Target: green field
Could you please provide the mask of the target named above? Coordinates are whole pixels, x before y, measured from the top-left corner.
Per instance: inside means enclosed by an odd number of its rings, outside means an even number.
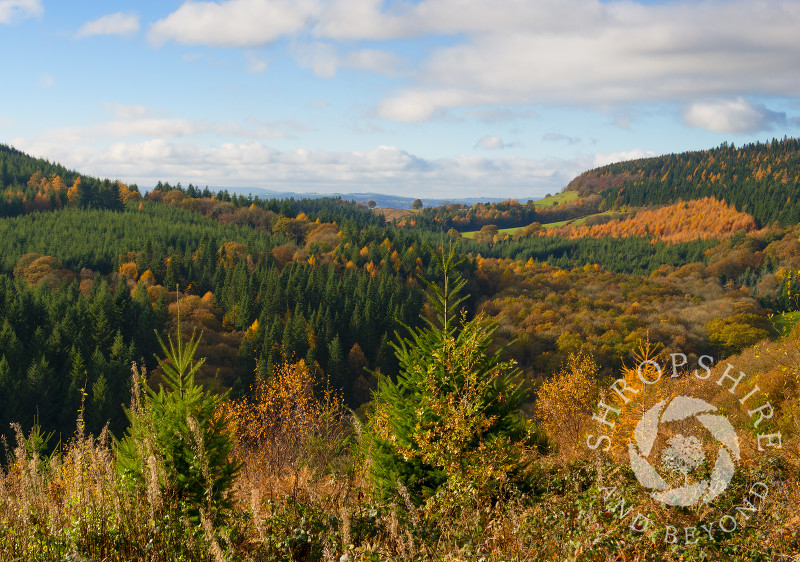
[[[512,235],[524,227],[510,227],[512,228],[499,229],[498,232],[501,233]],[[474,238],[478,231],[469,231],[467,232],[461,232],[461,237],[470,239]]]
[[[606,211],[602,213],[598,213],[579,218],[543,224],[543,228],[555,228],[567,225],[571,225],[578,226],[582,224],[591,217],[596,216],[612,214],[620,215],[620,212]],[[520,227],[514,227],[502,229],[499,229],[498,232],[512,235],[526,227],[522,226]],[[478,231],[469,231],[461,233],[461,236],[472,240]]]
[[[538,209],[542,209],[551,207],[557,204],[561,205],[562,204],[574,201],[578,198],[578,191],[563,191],[561,192],[541,199],[534,202],[534,206]]]

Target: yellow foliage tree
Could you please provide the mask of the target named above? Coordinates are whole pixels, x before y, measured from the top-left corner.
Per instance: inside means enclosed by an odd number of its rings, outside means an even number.
[[[566,365],[552,378],[541,385],[537,394],[536,415],[549,435],[559,446],[562,452],[573,451],[583,443],[583,431],[590,418],[598,393],[597,378],[598,368],[590,354],[583,352],[576,352],[569,355]]]
[[[250,397],[230,402],[224,406],[233,421],[236,439],[236,450],[241,459],[249,459],[246,465],[250,467],[267,466],[274,472],[283,467],[301,465],[306,455],[312,453],[311,441],[322,432],[341,429],[345,411],[340,396],[325,390],[319,397],[315,392],[318,381],[303,359],[295,363],[285,362],[274,370],[272,376],[265,380],[260,378],[253,388]]]
[[[139,280],[148,286],[152,286],[156,284],[156,280],[155,276],[151,270],[147,269],[141,276]]]
[[[657,381],[660,376],[657,365],[664,364],[663,360],[664,350],[662,344],[650,342],[648,333],[644,338],[639,340],[637,349],[632,351],[633,359],[632,365],[623,364],[620,378],[624,380],[626,388],[633,388],[639,391],[634,395],[626,393],[628,397],[636,396],[635,400],[631,399],[627,404],[614,403],[621,409],[610,435],[612,444],[612,454],[621,455],[627,454],[627,441],[634,433],[636,425],[652,402],[653,392],[652,385],[642,384],[640,380]]]
[[[122,264],[119,269],[119,273],[126,276],[129,280],[136,281],[138,278],[138,265],[134,262],[130,261]]]
[[[72,186],[68,190],[67,194],[68,196],[68,200],[69,204],[73,206],[77,204],[78,196],[78,189],[81,182],[81,177],[77,177]]]

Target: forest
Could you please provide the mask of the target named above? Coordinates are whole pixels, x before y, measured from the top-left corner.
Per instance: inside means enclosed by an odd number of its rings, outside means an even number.
[[[800,141],[788,138],[736,148],[728,143],[711,150],[613,164],[581,174],[558,195],[541,200],[418,208],[393,217],[343,198],[269,199],[162,182],[146,192],[117,180],[93,178],[0,144],[0,431],[7,455],[0,467],[0,517],[9,522],[0,533],[1,557],[26,556],[26,545],[37,544],[37,559],[199,559],[334,559],[527,558],[590,559],[593,551],[643,557],[654,539],[621,531],[592,498],[602,474],[619,462],[619,451],[593,457],[580,443],[601,391],[638,361],[684,354],[688,365],[707,357],[751,371],[782,413],[771,422],[782,431],[784,451],[770,459],[784,476],[796,464],[800,398],[796,348],[800,310]],[[769,505],[781,522],[743,531],[728,545],[712,540],[658,550],[665,559],[729,556],[749,560],[757,540],[775,539],[775,556],[800,547],[784,512],[797,498],[797,478],[783,476],[786,496]],[[750,459],[736,486],[743,487],[768,468]],[[176,433],[161,433],[155,415],[172,420]],[[554,524],[563,538],[551,545],[545,521]],[[677,378],[669,386],[674,395],[688,379]],[[181,464],[196,482],[179,476]],[[579,523],[592,529],[581,539]],[[633,409],[618,415],[630,423]]]
[[[800,141],[791,137],[761,143],[748,144],[740,147],[727,143],[710,150],[669,155],[614,164],[586,172],[572,181],[566,189],[576,191],[583,197],[594,193],[602,198],[599,210],[618,208],[623,205],[640,206],[692,200],[711,196],[734,205],[736,210],[750,214],[759,226],[766,226],[778,222],[782,227],[800,222],[800,211],[795,203],[800,192],[800,175],[797,170],[800,159]]]

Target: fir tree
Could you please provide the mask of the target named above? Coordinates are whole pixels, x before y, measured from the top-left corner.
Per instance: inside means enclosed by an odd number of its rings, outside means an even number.
[[[226,417],[216,414],[221,398],[195,383],[195,376],[205,359],[194,360],[200,338],[193,335],[187,343],[182,340],[179,322],[175,343],[170,336],[167,345],[159,338],[164,357],[159,362],[166,383],[156,391],[147,387],[143,401],[139,396],[132,397],[132,408],[126,411],[130,424],[127,434],[118,444],[119,466],[124,478],[133,485],[142,489],[146,487],[153,462],[159,477],[158,486],[174,507],[187,514],[197,523],[203,511],[212,521],[222,518],[232,506],[232,486],[240,465],[232,460],[233,444]]]
[[[396,381],[379,373],[379,386],[374,396],[375,412],[370,422],[371,477],[379,490],[386,498],[392,497],[402,484],[415,501],[437,497],[429,506],[455,501],[481,502],[499,496],[507,484],[519,482],[517,477],[523,467],[521,446],[527,437],[526,426],[518,412],[524,398],[513,361],[501,362],[501,350],[491,353],[489,349],[497,326],[481,316],[469,320],[457,308],[467,298],[459,295],[466,282],[455,274],[456,263],[452,249],[437,260],[443,274],[443,286],[429,283],[429,303],[437,313],[434,321],[425,319],[427,326],[409,331],[410,335],[393,344],[399,364],[399,374]]]

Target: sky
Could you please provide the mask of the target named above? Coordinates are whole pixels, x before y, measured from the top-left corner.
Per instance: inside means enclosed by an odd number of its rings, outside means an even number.
[[[498,197],[526,200],[557,192],[582,171],[615,161],[800,135],[800,0],[599,1],[591,0],[223,0],[216,1],[0,0],[0,142],[90,175],[151,187],[160,181],[222,188],[248,187],[305,193],[383,193],[423,198]]]

